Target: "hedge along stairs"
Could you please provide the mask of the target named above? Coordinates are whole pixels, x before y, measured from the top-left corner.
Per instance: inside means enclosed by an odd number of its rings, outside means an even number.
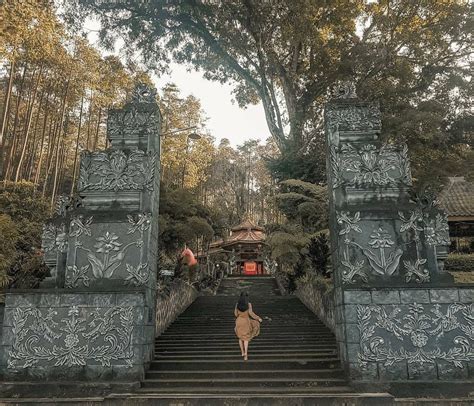
[[[222,281],[216,296],[199,297],[155,342],[155,357],[138,392],[127,397],[127,402],[153,400],[153,404],[167,404],[238,405],[246,404],[315,405],[362,405],[390,403],[391,396],[383,394],[358,394],[349,387],[340,364],[335,339],[331,331],[294,296],[280,296],[274,279],[266,277],[248,277],[244,278],[227,278]],[[234,331],[234,307],[241,289],[248,289],[254,310],[264,320],[261,326],[261,334],[249,344],[249,361],[243,361]]]

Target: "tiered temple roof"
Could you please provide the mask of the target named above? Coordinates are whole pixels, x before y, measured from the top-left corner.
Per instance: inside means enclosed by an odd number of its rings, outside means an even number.
[[[221,239],[210,244],[209,253],[215,253],[232,250],[232,246],[242,244],[263,244],[265,241],[265,237],[264,228],[261,227],[255,224],[249,219],[245,219],[244,221],[231,229],[231,235],[227,239],[223,240]]]

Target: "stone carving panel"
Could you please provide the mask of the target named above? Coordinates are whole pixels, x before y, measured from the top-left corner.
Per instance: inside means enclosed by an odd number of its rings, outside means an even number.
[[[387,367],[403,361],[416,365],[433,364],[440,361],[449,363],[459,368],[464,368],[467,362],[474,360],[474,304],[461,304],[457,303],[424,305],[414,303],[407,305],[358,305],[357,310],[358,326],[360,333],[360,351],[358,355],[360,366],[366,369],[369,364],[378,362]]]
[[[90,365],[94,361],[103,366],[118,365],[122,364],[131,367],[134,354],[132,345],[133,317],[132,307],[115,307],[96,309],[73,306],[66,309],[67,313],[58,315],[58,309],[47,308],[43,309],[34,307],[24,308],[20,307],[14,310],[13,317],[13,345],[9,352],[8,369],[18,369],[36,366],[64,366],[68,367]]]
[[[107,133],[112,142],[117,139],[145,139],[158,133],[159,123],[159,112],[153,109],[142,111],[143,110],[138,111],[135,107],[129,109],[115,110],[110,111],[109,113],[107,125]]]
[[[326,112],[326,121],[331,129],[334,131],[357,131],[380,130],[381,126],[381,120],[379,106],[375,103],[362,106],[350,104],[341,106],[328,106]]]
[[[81,160],[81,164],[78,185],[78,190],[83,191],[88,191],[92,190],[103,191],[140,190],[153,190],[156,160],[156,153],[152,152],[148,153],[140,150],[132,150],[128,151],[116,150],[108,150],[103,152],[94,152],[84,151]]]
[[[347,284],[352,284],[358,281],[368,282],[371,277],[383,276],[388,277],[397,274],[404,273],[406,282],[414,282],[421,283],[430,281],[430,274],[426,267],[425,251],[422,245],[423,229],[418,223],[414,214],[409,218],[400,212],[399,218],[389,221],[385,219],[375,220],[371,218],[362,218],[360,211],[353,213],[347,211],[335,212],[338,226],[339,247],[342,269],[342,283]]]
[[[391,145],[385,145],[378,147],[372,144],[367,144],[357,148],[353,145],[348,143],[344,143],[339,147],[331,146],[330,151],[330,159],[333,181],[332,186],[334,189],[342,186],[374,186],[381,187],[402,185],[411,185],[411,174],[407,154],[407,149],[406,145],[401,148]]]
[[[147,263],[142,263],[141,259],[147,257],[146,248],[147,232],[151,224],[151,213],[140,213],[134,216],[128,214],[127,218],[128,222],[104,223],[94,223],[93,217],[76,216],[72,218],[70,225],[70,252],[66,274],[66,288],[76,288],[82,285],[88,287],[92,281],[103,279],[122,279],[124,284],[139,286],[147,284],[150,277],[150,271]]]

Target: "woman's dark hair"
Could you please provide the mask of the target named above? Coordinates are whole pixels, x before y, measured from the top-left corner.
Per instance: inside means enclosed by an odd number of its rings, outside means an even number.
[[[244,312],[248,310],[249,306],[248,293],[246,292],[241,292],[237,305],[237,309],[242,312]]]

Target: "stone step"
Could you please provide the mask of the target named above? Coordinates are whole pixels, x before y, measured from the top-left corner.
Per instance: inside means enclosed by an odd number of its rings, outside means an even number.
[[[271,369],[280,370],[297,370],[320,369],[340,369],[340,362],[339,358],[334,356],[330,357],[312,358],[296,358],[283,360],[279,358],[255,359],[250,356],[248,361],[243,361],[241,357],[234,359],[228,359],[214,360],[210,359],[204,360],[199,360],[165,359],[155,360],[150,363],[150,370],[165,371],[203,371],[218,371],[231,369],[237,371],[267,370]]]
[[[218,378],[240,378],[255,379],[270,376],[274,378],[282,378],[286,379],[303,378],[310,379],[314,378],[343,377],[344,373],[342,369],[335,369],[294,370],[289,369],[279,370],[238,371],[229,369],[220,371],[210,370],[212,371],[168,371],[164,372],[151,370],[146,373],[146,379],[177,379],[181,378],[186,379],[202,378],[204,376],[210,380]]]
[[[239,394],[243,396],[250,394],[273,393],[271,394],[284,393],[353,393],[353,389],[348,386],[335,386],[293,387],[289,386],[277,387],[264,387],[257,385],[247,386],[243,388],[239,386],[229,387],[217,386],[210,388],[200,386],[196,387],[183,385],[178,387],[143,387],[137,390],[137,393],[167,393],[184,394],[189,393],[196,394],[209,393],[209,390],[212,389],[212,394],[225,393],[230,393]]]
[[[176,360],[184,359],[201,360],[205,360],[209,359],[218,360],[243,359],[238,351],[232,351],[234,352],[222,353],[214,353],[206,352],[200,353],[164,352],[155,354],[155,360],[169,359],[170,358]],[[296,352],[275,352],[269,353],[253,352],[249,348],[249,357],[256,360],[270,358],[274,358],[278,357],[282,360],[289,359],[287,358],[293,359],[297,357],[318,358],[337,355],[337,350],[335,349],[323,351],[321,350],[316,351],[312,350],[300,350]]]
[[[206,388],[215,388],[219,390],[225,388],[244,389],[273,388],[285,389],[288,388],[320,388],[346,386],[346,382],[344,379],[336,378],[311,379],[303,378],[281,378],[267,377],[250,379],[246,378],[215,378],[213,377],[209,379],[205,378],[187,379],[147,379],[142,382],[142,388],[158,388],[161,390],[171,388],[176,388],[185,386],[189,389],[195,389],[202,390]]]
[[[182,393],[170,393],[166,394],[149,392],[127,395],[118,394],[109,396],[105,401],[106,406],[112,405],[117,406],[128,405],[179,406],[266,406],[379,406],[391,406],[393,403],[393,397],[386,393],[341,393],[337,392],[313,393],[274,393],[270,392],[255,394],[240,393],[236,394],[217,394],[212,391],[205,393],[196,394]]]
[[[219,345],[213,345],[216,343],[210,342],[206,343],[178,344],[171,343],[167,344],[155,344],[155,351],[176,351],[180,350],[191,351],[197,351],[204,350],[208,351],[233,350],[239,347],[235,341],[232,343],[226,343]],[[272,345],[263,345],[255,341],[251,345],[252,351],[274,351],[278,352],[286,349],[290,350],[301,349],[321,349],[328,348],[332,349],[337,347],[336,343],[321,344],[317,343],[311,344],[304,343],[298,344],[292,343]]]
[[[228,356],[229,357],[240,356],[240,349],[237,345],[234,349],[210,350],[206,349],[186,350],[179,349],[177,350],[161,349],[155,352],[155,357],[175,357],[173,356],[184,358],[189,356],[194,358],[205,357],[214,357],[219,358]],[[252,357],[257,355],[262,357],[271,356],[280,356],[283,358],[288,357],[321,355],[334,354],[338,353],[336,347],[330,348],[326,347],[320,348],[295,348],[282,351],[278,351],[273,349],[264,350],[252,347],[248,351],[252,356]]]

